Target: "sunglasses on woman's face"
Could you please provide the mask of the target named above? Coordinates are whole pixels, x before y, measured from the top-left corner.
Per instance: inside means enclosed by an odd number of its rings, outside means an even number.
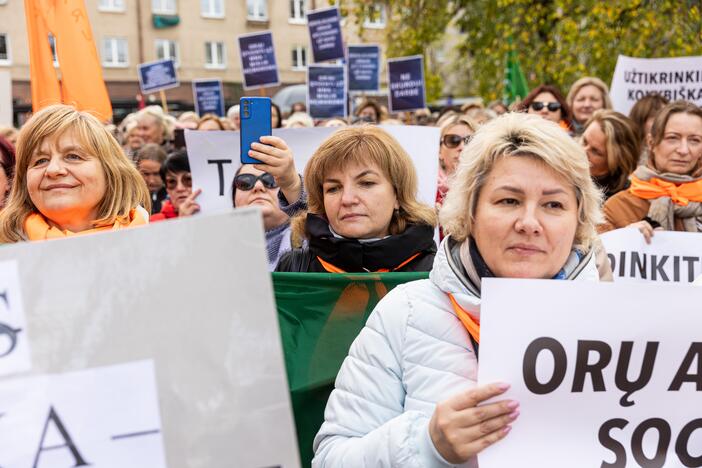
[[[461,135],[451,134],[447,134],[441,139],[441,143],[445,145],[446,147],[451,149],[456,148],[463,142],[466,146],[471,139],[472,135],[464,137],[459,136]]]
[[[561,108],[561,104],[558,102],[550,102],[548,103],[535,101],[530,104],[531,109],[535,111],[541,111],[545,107],[547,107],[548,111],[553,112],[557,111]]]
[[[192,178],[190,173],[183,173],[174,176],[168,175],[166,177],[165,184],[167,189],[172,190],[176,189],[178,185],[179,181],[181,182],[184,187],[188,188],[192,188]]]
[[[274,177],[268,173],[264,173],[256,177],[254,174],[240,174],[235,177],[234,183],[237,190],[248,191],[252,190],[259,179],[265,188],[270,189],[277,188],[277,184]]]

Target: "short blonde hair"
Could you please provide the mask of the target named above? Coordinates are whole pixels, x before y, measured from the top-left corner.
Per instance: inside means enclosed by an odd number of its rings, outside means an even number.
[[[131,210],[140,206],[150,212],[151,206],[151,197],[143,179],[113,136],[107,131],[96,117],[67,105],[54,105],[45,108],[33,115],[20,131],[17,147],[16,172],[7,204],[0,214],[0,242],[18,242],[26,239],[23,225],[27,216],[38,211],[30,197],[27,186],[27,170],[32,157],[39,149],[46,138],[59,137],[68,131],[74,131],[76,138],[89,154],[98,159],[105,174],[106,184],[106,193],[98,207],[98,219],[94,221],[94,225],[107,225],[128,219]]]
[[[584,77],[577,80],[571,87],[566,98],[567,103],[572,112],[573,104],[576,96],[582,88],[589,85],[597,87],[601,92],[603,100],[603,109],[612,109],[612,103],[609,94],[608,86],[600,79],[596,77]]]
[[[323,188],[324,179],[330,171],[344,168],[351,164],[375,164],[389,180],[395,191],[399,207],[393,216],[389,228],[390,235],[404,232],[409,224],[419,224],[436,225],[436,216],[433,209],[417,200],[418,180],[413,161],[394,137],[375,125],[361,125],[340,129],[322,143],[307,164],[304,173],[304,182],[308,195],[308,212],[325,216]]]
[[[596,226],[602,221],[601,204],[602,195],[591,180],[588,160],[583,148],[556,124],[538,116],[520,113],[508,113],[487,123],[478,130],[463,151],[451,186],[439,215],[444,232],[460,242],[471,236],[474,229],[476,209],[481,190],[496,162],[502,157],[531,157],[542,162],[566,179],[575,191],[578,205],[578,224],[573,244],[587,251],[597,237]]]

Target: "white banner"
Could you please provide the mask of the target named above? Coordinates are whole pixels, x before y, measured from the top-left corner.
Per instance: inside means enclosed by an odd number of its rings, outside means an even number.
[[[240,152],[239,131],[208,132],[204,131],[186,131],[185,135],[194,189],[201,188],[203,192],[196,198],[202,213],[207,214],[232,210],[232,184],[235,172],[240,166]],[[413,160],[419,179],[418,199],[432,207],[435,203],[438,171],[438,152],[440,133],[439,128],[419,126],[380,126],[397,140]],[[302,173],[307,162],[322,142],[340,128],[320,128],[274,129],[272,134],[284,139],[293,152],[297,172]]]
[[[633,284],[539,280],[485,279],[482,288],[480,364],[478,377],[480,384],[507,382],[512,386],[500,399],[514,399],[520,403],[520,414],[506,438],[479,454],[480,468],[529,467],[549,468],[636,467],[700,467],[702,462],[702,421],[699,409],[702,405],[702,345],[700,341],[702,288],[688,285]]]
[[[0,420],[0,438],[4,447],[0,452],[0,467],[53,467],[94,466],[102,468],[166,468],[153,361],[142,361],[134,363],[124,364],[57,375],[46,375],[0,381],[0,412],[4,412]]]
[[[158,429],[157,413],[159,409],[166,463],[169,468],[300,466],[261,218],[258,210],[244,209],[221,215],[176,220],[138,228],[51,241],[5,245],[0,251],[0,260],[16,259],[31,350],[32,373],[0,378],[0,465],[4,468],[84,466],[66,445],[58,420],[90,466],[159,467],[158,456],[148,437],[130,438],[125,435]],[[150,360],[152,370],[147,372],[128,367],[118,372],[112,366]],[[125,452],[111,465],[98,462],[118,447]],[[17,400],[7,396],[27,393],[27,387],[39,392]],[[41,440],[44,444],[39,465],[33,462]],[[64,457],[65,463],[49,463],[55,457]],[[21,463],[3,457],[21,456]],[[144,460],[143,466],[128,460]],[[56,415],[49,418],[52,404]],[[11,445],[21,452],[7,451]]]
[[[702,235],[695,233],[667,231],[655,231],[651,244],[647,244],[639,230],[634,228],[625,228],[608,232],[600,235],[611,265],[615,281],[638,282],[671,282],[690,283],[702,274]]]
[[[698,105],[702,105],[702,56],[645,59],[619,55],[610,89],[610,96],[615,110],[628,115],[635,102],[648,94],[657,93],[671,101],[684,100],[692,102]]]
[[[29,339],[16,262],[12,261],[0,262],[0,377],[31,370],[30,346]]]

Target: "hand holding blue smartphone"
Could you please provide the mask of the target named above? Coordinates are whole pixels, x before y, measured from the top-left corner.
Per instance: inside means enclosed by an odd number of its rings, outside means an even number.
[[[242,164],[259,164],[262,162],[247,155],[253,142],[260,142],[261,136],[269,136],[272,134],[271,119],[271,101],[269,97],[241,97],[240,102],[240,159]]]

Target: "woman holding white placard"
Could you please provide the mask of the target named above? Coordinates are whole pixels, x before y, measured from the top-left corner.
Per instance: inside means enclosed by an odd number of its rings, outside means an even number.
[[[20,132],[17,148],[17,159],[15,175],[7,205],[0,215],[0,242],[51,239],[108,230],[113,230],[146,224],[151,203],[150,194],[143,179],[115,139],[94,116],[66,105],[53,105],[45,108],[33,115]]]
[[[504,382],[477,387],[478,353],[480,337],[481,280],[490,277],[523,278],[547,278],[559,280],[599,280],[592,246],[596,238],[596,224],[601,221],[600,194],[589,176],[588,161],[583,149],[556,124],[532,115],[511,113],[488,122],[476,132],[461,157],[452,187],[440,212],[440,220],[447,236],[440,245],[429,279],[398,286],[380,301],[352,346],[339,373],[325,412],[325,420],[314,442],[314,466],[406,466],[437,467],[454,466],[477,467],[477,454],[506,436],[519,414],[519,403],[512,400],[485,401],[503,394],[510,386]]]
[[[694,232],[702,232],[702,109],[687,101],[677,101],[667,105],[657,114],[647,139],[649,154],[647,165],[638,167],[630,177],[631,185],[626,191],[620,192],[608,200],[604,207],[606,222],[600,226],[600,232],[625,227],[636,227],[641,231],[647,242],[651,241],[655,229]]]

